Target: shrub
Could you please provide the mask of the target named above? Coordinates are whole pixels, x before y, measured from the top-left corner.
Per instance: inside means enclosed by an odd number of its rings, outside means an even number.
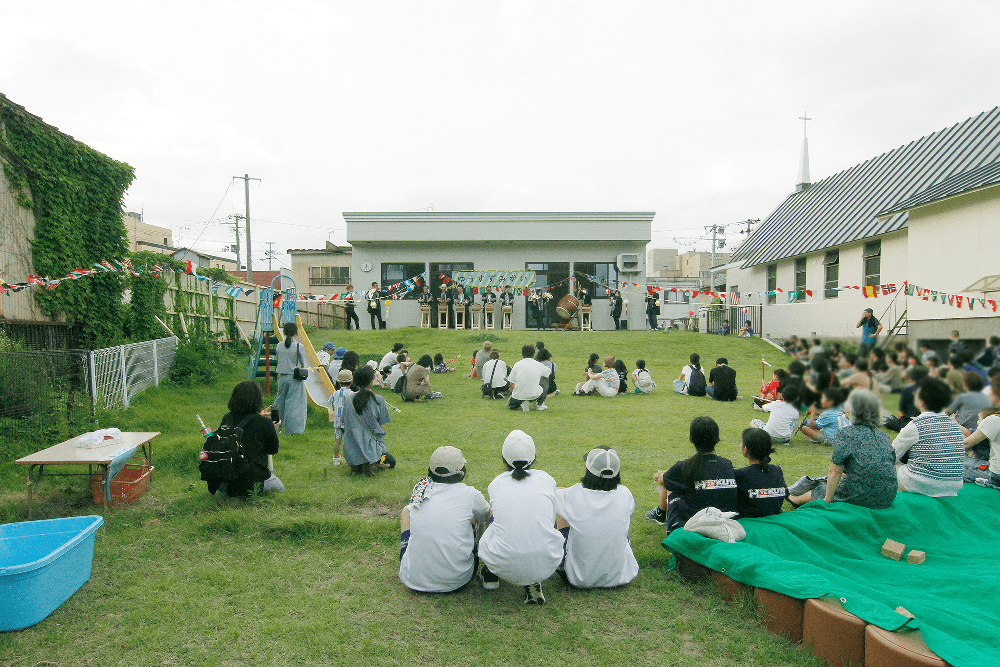
[[[218,341],[205,335],[195,335],[190,338],[181,342],[176,351],[173,364],[169,372],[169,379],[176,384],[180,385],[203,384],[211,384],[218,375],[223,359],[222,351]]]

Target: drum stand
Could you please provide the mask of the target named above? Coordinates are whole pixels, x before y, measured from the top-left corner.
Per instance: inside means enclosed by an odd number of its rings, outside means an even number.
[[[512,330],[512,306],[503,306],[502,310],[502,314],[501,329]]]
[[[481,328],[481,320],[482,306],[479,304],[473,304],[471,308],[471,329],[476,330]]]
[[[463,330],[466,328],[465,315],[465,306],[456,304],[455,309],[455,326],[456,330]]]
[[[582,321],[581,326],[581,330],[586,330],[591,331],[592,329],[591,319],[592,311],[592,306],[583,306],[581,309],[581,315]]]
[[[489,306],[484,307],[484,330],[490,330],[495,329],[495,308],[491,307],[491,305],[487,305]]]
[[[441,306],[439,304],[438,311],[438,328],[443,329],[448,329],[448,309],[447,305]]]
[[[420,328],[431,328],[431,314],[429,305],[424,304],[420,306]]]

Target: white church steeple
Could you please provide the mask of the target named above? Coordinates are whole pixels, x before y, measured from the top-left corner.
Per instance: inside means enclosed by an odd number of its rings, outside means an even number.
[[[807,116],[807,113],[798,119],[803,120],[803,135],[802,150],[798,181],[796,185],[795,192],[801,192],[811,185],[809,166],[807,129],[807,122],[812,119]]]

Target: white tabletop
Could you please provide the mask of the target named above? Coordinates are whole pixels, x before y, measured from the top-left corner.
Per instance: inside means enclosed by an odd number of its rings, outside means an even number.
[[[112,458],[124,448],[137,447],[143,445],[161,433],[158,432],[123,432],[121,440],[106,446],[89,448],[76,446],[76,441],[85,434],[78,436],[15,461],[19,465],[98,464],[108,464]]]

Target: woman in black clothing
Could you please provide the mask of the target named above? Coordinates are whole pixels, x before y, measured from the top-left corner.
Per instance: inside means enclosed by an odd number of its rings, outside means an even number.
[[[222,418],[221,426],[239,426],[243,431],[241,441],[244,453],[250,464],[250,469],[245,476],[225,483],[225,488],[219,487],[219,491],[230,497],[246,497],[255,486],[264,482],[271,476],[267,456],[276,454],[280,446],[274,423],[261,413],[263,406],[263,399],[260,387],[255,381],[242,381],[235,386],[228,403],[229,412]],[[209,486],[210,493],[216,492]]]

